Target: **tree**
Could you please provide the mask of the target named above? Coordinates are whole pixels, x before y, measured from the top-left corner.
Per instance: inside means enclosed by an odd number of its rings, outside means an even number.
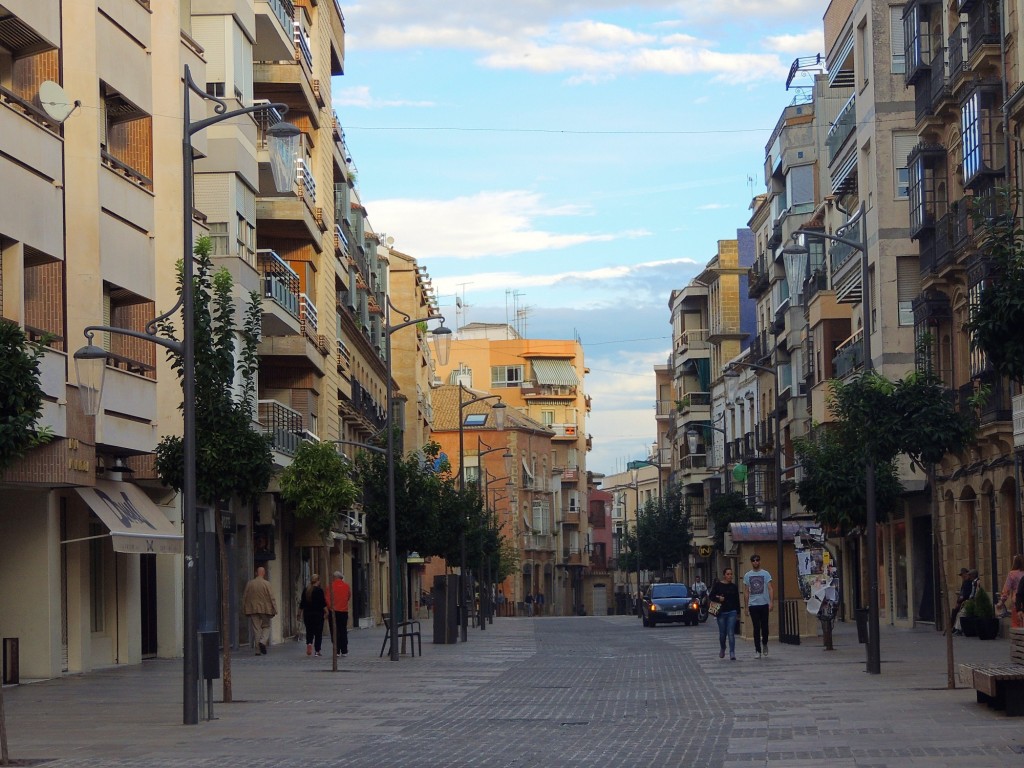
[[[333,442],[304,442],[299,447],[292,463],[282,471],[280,478],[281,495],[284,500],[293,506],[296,518],[312,520],[322,538],[325,563],[329,536],[342,511],[351,507],[357,497],[356,487],[351,478],[351,466],[345,457],[339,453]],[[337,639],[336,613],[331,611],[331,636]],[[332,653],[332,669],[337,672],[337,653]]]
[[[714,531],[713,538],[715,548],[720,551],[724,551],[724,534],[728,530],[730,523],[739,522],[761,521],[765,517],[748,504],[743,494],[734,490],[714,496],[707,506],[706,512],[713,525]]]
[[[31,448],[49,440],[52,433],[47,429],[38,429],[37,424],[42,415],[43,392],[40,382],[39,361],[43,354],[42,348],[29,341],[20,326],[6,319],[0,318],[0,473],[5,471]],[[10,765],[3,696],[0,689],[0,765]]]
[[[844,533],[866,524],[866,457],[853,445],[849,444],[850,437],[840,429],[818,426],[807,435],[794,440],[794,448],[804,473],[796,487],[798,498],[803,507],[814,514],[816,521],[828,530]],[[894,461],[876,465],[875,500],[878,519],[883,521],[897,507],[902,489]]]
[[[689,555],[692,536],[689,514],[684,506],[681,486],[677,484],[669,487],[665,495],[654,500],[650,500],[644,505],[639,522],[640,554],[642,569],[653,570],[663,573],[684,560]]]
[[[985,217],[983,211],[975,211],[976,230],[981,233],[980,255],[984,257],[990,270],[989,278],[984,283],[978,303],[972,307],[966,327],[969,333],[972,347],[982,350],[992,367],[999,375],[1005,376],[1024,386],[1024,336],[1019,332],[1024,325],[1024,235],[1017,217],[1021,192],[1016,190],[996,196],[999,211],[993,216]]]
[[[196,471],[197,498],[213,507],[236,496],[244,503],[252,503],[267,489],[273,472],[273,461],[268,438],[252,430],[251,424],[256,404],[256,376],[259,364],[258,349],[262,313],[260,296],[255,292],[250,293],[241,328],[236,328],[232,278],[225,268],[213,273],[211,239],[203,236],[195,243],[196,269],[193,278],[193,336],[195,345]],[[220,556],[221,596],[221,632],[224,664],[223,698],[226,703],[233,701],[228,623],[229,619],[229,572],[222,520],[219,514],[214,516]],[[156,448],[156,469],[162,483],[181,492],[184,484],[184,445],[181,437],[171,435],[162,437]],[[178,340],[174,323],[168,319],[158,324],[158,331],[166,338]],[[180,380],[184,372],[182,355],[168,351],[170,362]],[[180,297],[183,281],[183,272],[179,262],[178,293]],[[236,372],[242,382],[236,393],[235,387]]]

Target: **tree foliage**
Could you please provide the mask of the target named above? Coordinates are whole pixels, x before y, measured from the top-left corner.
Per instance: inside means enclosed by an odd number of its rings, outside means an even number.
[[[331,442],[304,442],[300,446],[291,465],[283,470],[280,477],[281,494],[285,501],[293,506],[297,518],[312,520],[325,541],[338,519],[339,513],[350,508],[357,497],[356,487],[351,478],[352,467]]]
[[[972,307],[970,317],[966,325],[973,347],[982,351],[996,372],[1024,386],[1024,335],[1019,331],[1024,325],[1024,235],[1016,215],[1020,200],[1020,190],[1009,193],[1003,193],[995,198],[999,209],[996,215],[986,216],[980,211],[975,214],[976,229],[982,233],[980,252],[985,259],[990,270],[989,278],[984,284],[978,304]]]
[[[760,521],[765,517],[747,503],[743,493],[731,491],[716,496],[707,504],[706,513],[712,523],[714,531],[713,538],[715,547],[719,550],[724,550],[724,534],[728,530],[730,523]]]
[[[663,497],[647,501],[639,511],[637,529],[625,531],[620,544],[619,566],[626,570],[636,570],[638,548],[641,569],[660,572],[666,571],[685,560],[689,554],[692,536],[689,514],[683,503],[682,486],[676,485],[668,488]]]
[[[250,502],[266,490],[274,470],[269,439],[251,428],[256,396],[255,381],[259,361],[257,349],[260,334],[261,300],[256,292],[250,294],[241,329],[236,326],[232,279],[226,270],[213,271],[210,238],[201,236],[195,245],[196,267],[193,282],[194,307],[193,322],[195,347],[196,409],[197,497],[208,503],[216,503],[235,496]],[[183,442],[181,436],[163,436],[156,449],[156,467],[162,483],[180,491],[184,483],[184,459]],[[159,324],[159,332],[167,338],[177,340],[176,328],[169,319]],[[179,378],[183,377],[183,356],[171,351],[168,355]],[[180,297],[183,278],[179,263],[178,293]],[[236,372],[241,382],[236,392]]]
[[[897,456],[904,453],[916,467],[937,462],[947,453],[961,451],[973,437],[974,415],[957,410],[942,383],[931,372],[916,372],[894,382],[873,371],[848,381],[832,381],[828,404],[838,420],[826,429],[820,428],[793,442],[805,474],[796,487],[800,501],[824,526],[845,530],[866,523],[866,471],[869,461],[876,467],[875,502],[878,519],[883,520],[896,506],[902,490],[895,463]]]
[[[854,445],[849,444],[849,436],[840,429],[818,427],[811,434],[794,440],[794,447],[803,469],[803,475],[796,488],[801,505],[815,515],[815,519],[827,529],[844,532],[866,524],[866,455]],[[875,498],[877,519],[884,521],[897,506],[902,489],[895,464],[892,460],[875,465]]]
[[[34,446],[49,439],[46,430],[37,430],[36,425],[41,416],[44,393],[41,386],[39,362],[43,353],[42,348],[30,342],[19,325],[5,319],[0,319],[0,471],[4,470]]]

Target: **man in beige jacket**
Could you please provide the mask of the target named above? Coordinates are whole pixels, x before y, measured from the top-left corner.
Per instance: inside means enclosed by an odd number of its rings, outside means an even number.
[[[256,576],[248,582],[244,591],[242,603],[243,613],[249,618],[251,635],[257,644],[256,655],[267,654],[267,648],[270,642],[271,619],[277,614],[276,602],[269,584],[265,577],[267,571],[261,566],[256,569]]]

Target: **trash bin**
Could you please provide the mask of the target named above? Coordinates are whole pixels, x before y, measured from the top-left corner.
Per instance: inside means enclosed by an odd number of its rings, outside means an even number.
[[[869,631],[868,623],[869,615],[869,609],[865,608],[859,608],[854,610],[857,629],[858,642],[865,645],[868,641]]]
[[[205,680],[220,679],[219,631],[198,631],[200,643],[201,667],[201,677]]]

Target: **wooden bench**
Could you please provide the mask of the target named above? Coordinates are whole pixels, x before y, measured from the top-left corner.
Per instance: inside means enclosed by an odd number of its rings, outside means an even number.
[[[966,677],[969,673],[971,683],[975,689],[978,702],[986,704],[996,710],[1004,711],[1009,716],[1024,716],[1024,629],[1011,628],[1009,633],[1010,643],[1010,662],[999,665],[961,665],[961,677]]]
[[[404,653],[406,638],[409,642],[410,653],[414,658],[417,654],[422,655],[421,623],[417,620],[399,622],[397,626],[396,637],[402,641],[402,648]],[[383,614],[383,620],[386,630],[386,634],[378,657],[383,657],[386,648],[390,656],[390,643],[392,639],[392,626],[390,614]]]

